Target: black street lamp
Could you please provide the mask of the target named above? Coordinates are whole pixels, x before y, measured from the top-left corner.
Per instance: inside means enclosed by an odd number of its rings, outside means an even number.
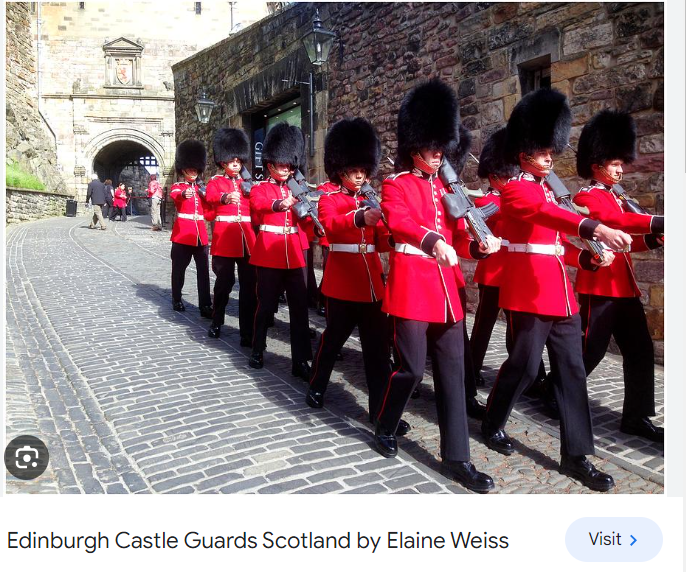
[[[303,36],[302,41],[310,61],[314,66],[320,66],[326,62],[329,56],[331,49],[336,38],[336,34],[322,27],[322,22],[317,8],[312,24],[312,29]],[[314,76],[312,71],[309,71],[309,121],[310,157],[314,156],[315,152],[314,139]]]
[[[198,119],[200,123],[207,124],[209,121],[212,111],[216,104],[212,101],[208,99],[204,90],[203,90],[200,97],[197,102],[195,108]]]

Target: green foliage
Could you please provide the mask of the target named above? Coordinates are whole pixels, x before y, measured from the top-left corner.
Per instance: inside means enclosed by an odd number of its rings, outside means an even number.
[[[17,164],[6,163],[6,186],[39,190],[45,190],[45,185],[35,176],[25,172]]]

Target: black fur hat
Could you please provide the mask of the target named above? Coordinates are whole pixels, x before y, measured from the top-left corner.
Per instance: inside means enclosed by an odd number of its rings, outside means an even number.
[[[304,136],[300,128],[289,124],[285,122],[281,122],[272,127],[267,134],[263,145],[262,156],[263,163],[266,167],[267,163],[277,164],[278,163],[285,163],[298,168],[305,175],[307,162]]]
[[[206,164],[206,149],[201,141],[193,139],[188,139],[180,142],[176,150],[175,165],[175,170],[180,177],[184,169],[196,169],[199,175],[203,174]]]
[[[591,165],[595,164],[601,165],[608,161],[620,159],[626,163],[632,163],[636,157],[636,127],[633,118],[627,113],[608,110],[603,110],[595,115],[584,127],[579,138],[577,158],[577,171],[580,176],[588,180],[593,176]]]
[[[478,176],[482,178],[487,178],[491,174],[496,175],[502,179],[508,179],[516,175],[518,170],[516,165],[507,161],[505,154],[505,149],[507,134],[507,129],[503,127],[492,134],[485,143],[479,159]]]
[[[381,149],[380,142],[375,130],[368,120],[360,118],[343,119],[335,123],[329,130],[326,136],[324,148],[324,162],[325,170],[331,181],[340,183],[339,174],[348,169],[356,167],[363,168],[370,178],[376,174],[380,159]]]
[[[395,167],[396,172],[410,170],[413,166],[411,154],[423,148],[440,150],[446,154],[452,149],[457,149],[460,137],[458,129],[459,121],[459,111],[457,99],[452,88],[438,79],[432,79],[414,88],[404,97],[399,110],[397,135],[398,145]]]
[[[213,141],[213,150],[214,160],[217,166],[221,167],[220,163],[231,161],[235,156],[243,163],[247,162],[249,157],[250,147],[249,141],[246,134],[243,130],[234,128],[221,128],[215,133]]]
[[[507,124],[507,159],[519,165],[519,153],[525,153],[531,155],[536,151],[542,149],[552,149],[552,153],[561,153],[568,142],[571,128],[571,111],[565,95],[553,89],[541,88],[524,96],[520,102],[514,108]]]

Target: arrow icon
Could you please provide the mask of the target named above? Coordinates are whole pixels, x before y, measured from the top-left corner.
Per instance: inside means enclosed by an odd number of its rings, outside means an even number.
[[[630,535],[633,540],[630,545],[631,546],[633,546],[637,541],[637,539],[632,535]]]

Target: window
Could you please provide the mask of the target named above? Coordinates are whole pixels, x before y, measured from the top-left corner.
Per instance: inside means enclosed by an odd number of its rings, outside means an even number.
[[[253,113],[250,124],[251,124],[253,147],[253,178],[256,180],[262,180],[265,176],[266,166],[262,162],[262,150],[263,142],[267,133],[271,127],[280,122],[286,122],[291,125],[302,127],[302,111],[300,99],[296,98]]]
[[[195,2],[195,11],[196,15],[200,15],[201,13],[202,8],[201,6],[201,2]]]
[[[522,63],[518,65],[522,96],[539,88],[551,88],[551,58],[549,54]]]
[[[85,8],[85,2],[79,2],[79,8],[80,10],[84,10]]]

